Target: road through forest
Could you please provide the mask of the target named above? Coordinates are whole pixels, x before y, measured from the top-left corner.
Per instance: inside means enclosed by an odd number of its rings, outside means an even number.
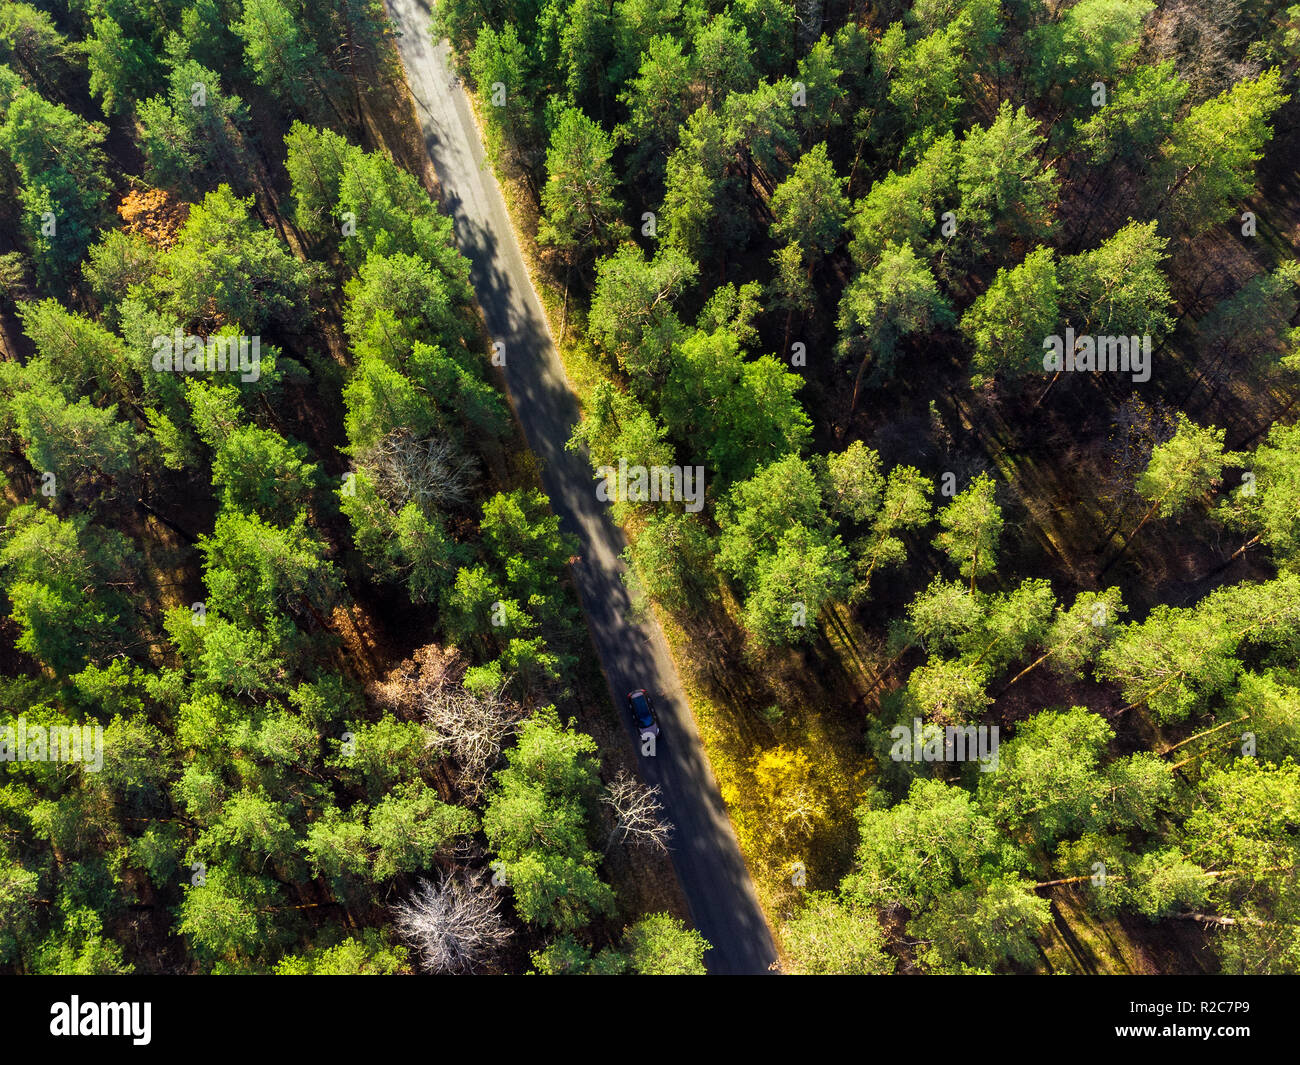
[[[631,621],[629,596],[622,579],[625,538],[597,497],[591,467],[585,454],[564,450],[579,412],[514,233],[502,196],[485,154],[468,100],[451,72],[446,41],[436,45],[430,35],[431,9],[424,0],[386,0],[428,152],[442,187],[443,206],[453,218],[459,246],[471,263],[471,278],[492,339],[504,343],[506,385],[530,447],[542,462],[542,483],[564,528],[580,539],[582,562],[573,567],[589,629],[630,743],[637,742],[624,707],[626,691],[644,687],[654,695],[663,733],[656,757],[639,757],[643,779],[660,786],[669,818],[676,827],[671,855],[695,925],[714,948],[705,955],[710,973],[765,973],[777,954],[664,637],[654,617]]]

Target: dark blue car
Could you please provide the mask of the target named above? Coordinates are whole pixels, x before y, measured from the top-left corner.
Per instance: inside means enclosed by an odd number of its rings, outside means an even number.
[[[644,689],[638,689],[628,694],[627,699],[628,706],[634,722],[642,736],[647,734],[657,736],[660,730],[655,710],[648,694]]]

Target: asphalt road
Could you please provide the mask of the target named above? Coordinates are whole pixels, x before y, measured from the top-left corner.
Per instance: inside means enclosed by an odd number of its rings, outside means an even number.
[[[446,41],[435,46],[429,32],[431,9],[424,0],[386,0],[428,150],[443,190],[443,207],[452,215],[460,248],[470,261],[472,282],[493,339],[504,342],[507,388],[531,449],[542,459],[542,483],[563,526],[580,538],[582,563],[573,568],[590,631],[630,743],[639,745],[623,705],[627,691],[642,687],[653,693],[664,736],[654,757],[639,756],[643,778],[661,788],[675,832],[672,858],[695,925],[713,947],[705,957],[710,973],[765,973],[777,954],[661,629],[653,620],[629,621],[630,600],[622,580],[624,536],[596,495],[591,466],[585,454],[564,450],[579,412],[514,234],[496,179],[487,163],[467,98],[453,83]]]

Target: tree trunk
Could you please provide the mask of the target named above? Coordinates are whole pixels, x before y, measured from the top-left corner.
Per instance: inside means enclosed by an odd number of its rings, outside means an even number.
[[[1163,496],[1152,505],[1139,523],[1124,541],[1119,550],[1096,574],[1098,582],[1124,554],[1135,537],[1156,511],[1163,498]]]

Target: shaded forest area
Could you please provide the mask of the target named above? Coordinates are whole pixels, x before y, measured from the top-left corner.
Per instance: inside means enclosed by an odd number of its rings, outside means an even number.
[[[23,973],[290,973],[513,972],[702,973],[705,942],[682,922],[658,797],[632,775],[566,572],[573,545],[560,533],[499,387],[451,225],[430,196],[432,178],[381,5],[373,2],[58,0],[0,4],[0,322],[5,358],[0,364],[0,578],[4,618],[0,635],[0,971]],[[80,759],[54,756],[52,740],[74,726],[87,740]]]
[[[1298,94],[1300,7],[1260,0],[929,1],[875,4],[804,0],[444,0],[432,32],[450,38],[520,225],[530,234],[553,323],[585,408],[575,439],[600,467],[704,467],[704,510],[632,497],[617,502],[638,590],[666,626],[749,864],[791,972],[1295,972],[1300,965],[1300,426]],[[919,723],[926,742],[950,728],[999,728],[998,768],[944,758],[912,760],[896,729]],[[1114,357],[1111,369],[1074,368],[1074,352]]]

